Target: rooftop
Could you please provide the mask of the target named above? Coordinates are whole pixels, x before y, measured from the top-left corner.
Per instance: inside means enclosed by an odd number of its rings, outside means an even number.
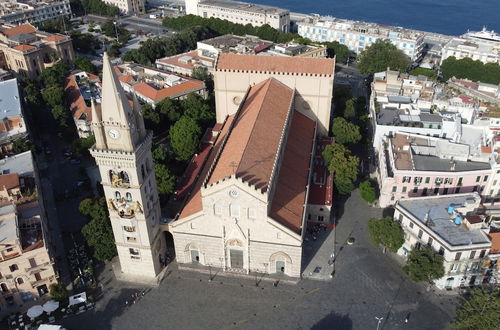
[[[0,175],[0,189],[6,189],[8,190],[14,188],[21,186],[20,185],[19,175],[16,173],[10,173],[12,174],[8,174]]]
[[[238,10],[251,12],[263,14],[280,14],[289,13],[288,10],[275,7],[257,4],[241,2],[233,1],[211,0],[203,0],[199,3],[202,5],[205,5],[221,7],[233,9]]]
[[[138,93],[154,101],[158,101],[168,97],[177,97],[206,88],[203,81],[195,80],[188,80],[179,84],[169,87],[161,88],[157,88],[149,84],[144,82],[133,85],[133,89]]]
[[[4,81],[0,81],[0,118],[9,118],[22,116],[18,85],[17,80],[16,78]]]
[[[272,46],[273,42],[261,39],[255,36],[248,35],[242,36],[227,34],[198,42],[198,45],[203,44],[211,46],[219,50],[224,52],[235,51],[240,51],[244,52],[249,51],[257,53]]]
[[[174,56],[168,57],[163,58],[156,61],[157,63],[167,65],[180,67],[184,69],[190,70],[194,69],[198,65],[204,65],[212,68],[215,61],[213,58],[201,56],[199,55],[197,50],[189,52],[180,54]]]
[[[451,204],[458,208],[467,205],[475,204],[480,198],[478,194],[470,193],[468,194],[463,194],[444,196],[423,197],[403,199],[398,202],[396,208],[401,208],[412,214],[415,219],[423,224],[426,222],[426,216],[428,213],[427,228],[435,233],[452,246],[457,246],[475,244],[486,244],[490,242],[485,233],[479,229],[475,230],[468,229],[464,224],[458,225],[454,224],[455,216],[448,214],[448,208]]]
[[[14,155],[15,156],[6,157],[0,160],[0,174],[18,173],[20,177],[28,176],[33,177],[34,173],[33,161],[31,151],[26,151],[26,152]]]
[[[16,208],[14,204],[11,204],[0,207],[0,244],[4,244],[15,240],[18,238],[17,227],[17,223]]]
[[[308,200],[308,204],[323,205],[331,206],[333,198],[333,175],[329,171],[323,159],[322,153],[326,147],[332,143],[332,138],[325,138],[318,141],[316,145],[314,160],[313,167],[314,165],[314,171],[312,175],[311,180]]]
[[[262,191],[267,191],[268,187],[279,150],[283,132],[286,126],[294,95],[294,91],[274,78],[270,78],[251,88],[240,110],[233,128],[208,182],[210,184],[235,174]]]
[[[488,236],[491,241],[492,245],[490,250],[490,254],[499,254],[500,252],[500,232],[490,232],[488,235]]]
[[[30,34],[36,32],[36,28],[33,25],[29,24],[23,24],[21,25],[7,28],[0,30],[0,33],[8,37],[11,37],[20,34]]]
[[[216,66],[216,70],[229,70],[252,71],[290,73],[296,73],[328,75],[330,76],[334,74],[335,64],[335,59],[312,58],[290,57],[258,56],[238,54],[223,53],[219,55]]]

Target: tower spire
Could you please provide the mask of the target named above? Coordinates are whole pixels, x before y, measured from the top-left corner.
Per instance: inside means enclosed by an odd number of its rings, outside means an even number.
[[[98,149],[105,149],[106,147],[105,134],[103,129],[102,120],[100,115],[97,111],[95,104],[94,98],[91,98],[91,115],[92,119],[91,123],[93,128],[94,134],[96,141],[96,145],[94,146]]]

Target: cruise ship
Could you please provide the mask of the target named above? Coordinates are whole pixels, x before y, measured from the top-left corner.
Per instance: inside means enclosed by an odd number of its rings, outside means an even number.
[[[492,30],[490,31],[489,32],[485,26],[481,31],[476,32],[472,31],[469,31],[463,35],[465,37],[473,39],[477,39],[494,42],[500,42],[500,35],[494,31]]]

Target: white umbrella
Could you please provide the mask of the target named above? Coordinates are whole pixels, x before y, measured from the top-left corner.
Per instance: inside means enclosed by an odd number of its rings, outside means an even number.
[[[40,305],[35,305],[28,309],[27,314],[27,316],[33,319],[41,315],[44,311],[43,307]]]
[[[51,313],[59,308],[59,302],[53,300],[49,300],[42,306],[44,311],[50,314]]]

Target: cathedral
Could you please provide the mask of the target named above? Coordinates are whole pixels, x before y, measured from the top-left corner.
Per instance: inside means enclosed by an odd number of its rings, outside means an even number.
[[[190,263],[219,268],[227,272],[248,273],[281,273],[291,277],[300,277],[302,266],[302,248],[307,220],[311,218],[308,209],[315,166],[321,162],[318,139],[327,135],[329,129],[335,60],[329,59],[220,54],[214,72],[217,124],[203,136],[199,153],[193,157],[175,193],[175,197],[180,207],[175,216],[168,224],[159,225],[160,210],[151,156],[151,133],[146,131],[137,101],[129,104],[106,55],[104,59],[103,78],[102,113],[93,112],[92,124],[96,137],[96,143],[91,152],[99,167],[119,255],[122,273],[155,278],[162,269],[161,260],[166,248],[164,230],[173,238],[176,260],[179,264]],[[315,204],[329,205],[331,199],[331,195],[314,196]],[[326,212],[317,218],[329,219],[329,208],[318,207],[316,212]]]

